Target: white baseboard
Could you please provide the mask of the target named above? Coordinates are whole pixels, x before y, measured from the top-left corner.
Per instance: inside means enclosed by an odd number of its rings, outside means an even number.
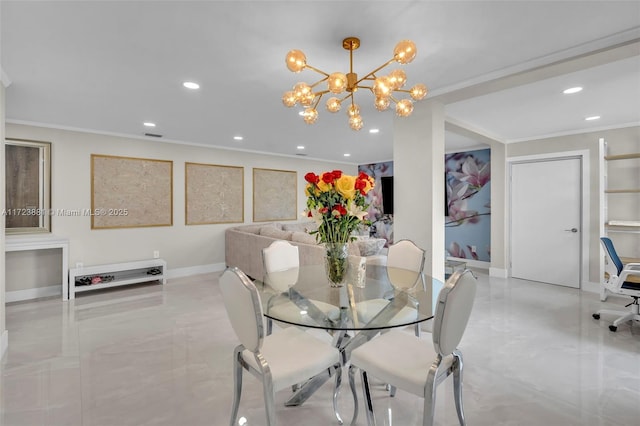
[[[446,260],[458,261],[466,263],[467,267],[481,269],[489,270],[490,268],[490,262],[474,260],[475,259],[470,259],[451,257],[447,257]]]
[[[7,291],[5,297],[5,303],[55,296],[62,296],[60,285],[55,285],[53,286],[43,287],[14,291]],[[167,278],[176,278],[222,271],[227,267],[224,263],[215,263],[217,264],[200,265],[191,267],[168,269],[166,275]]]
[[[13,291],[7,291],[5,295],[5,301],[6,303],[32,299],[55,296],[62,296],[62,292],[60,283],[58,285],[21,290]]]
[[[489,276],[494,277],[504,278],[508,278],[508,271],[507,269],[491,267],[489,269]]]
[[[4,330],[0,338],[0,359],[2,359],[6,353],[8,348],[8,330]]]
[[[223,271],[226,267],[225,263],[218,263],[214,264],[211,264],[180,268],[168,269],[166,275],[167,279],[185,277],[195,275]]]

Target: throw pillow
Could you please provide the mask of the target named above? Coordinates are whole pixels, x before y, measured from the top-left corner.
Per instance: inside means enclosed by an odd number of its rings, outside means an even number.
[[[293,232],[292,236],[291,237],[291,241],[307,244],[317,245],[316,235],[309,235],[308,233],[304,232]]]
[[[286,240],[290,240],[291,238],[292,232],[279,229],[273,226],[264,226],[260,231],[260,235],[277,239]]]
[[[304,232],[305,228],[304,224],[300,223],[292,223],[290,224],[283,224],[282,229],[286,231],[297,232]]]
[[[308,221],[304,222],[298,223],[283,224],[282,229],[286,231],[297,232],[307,232],[317,230],[317,225],[313,222]]]
[[[379,254],[382,249],[386,243],[386,239],[367,238],[369,239],[362,239],[355,241],[358,246],[361,256],[371,256]]]

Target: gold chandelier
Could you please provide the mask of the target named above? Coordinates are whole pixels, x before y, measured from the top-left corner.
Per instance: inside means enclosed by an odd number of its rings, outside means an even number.
[[[350,127],[354,130],[359,130],[364,126],[359,107],[355,102],[354,93],[359,89],[369,89],[375,97],[374,104],[377,110],[382,111],[387,110],[393,101],[395,105],[396,114],[401,117],[409,116],[413,110],[413,102],[409,99],[396,99],[393,94],[400,93],[408,93],[413,100],[422,100],[427,94],[427,87],[423,84],[417,84],[408,90],[402,88],[405,84],[407,79],[406,74],[402,69],[395,69],[387,75],[381,76],[375,74],[395,61],[401,64],[408,64],[415,58],[417,51],[415,43],[409,40],[402,40],[395,46],[393,58],[361,78],[353,71],[353,51],[359,48],[360,40],[355,37],[348,37],[343,40],[343,48],[349,51],[350,59],[350,66],[348,74],[337,72],[330,74],[307,64],[305,54],[299,50],[290,50],[286,56],[286,63],[289,70],[297,74],[307,68],[323,75],[322,79],[310,85],[303,82],[297,83],[291,91],[285,92],[282,99],[283,104],[288,107],[292,107],[299,103],[306,108],[302,114],[305,122],[309,124],[315,123],[318,117],[317,107],[323,95],[330,93],[338,95],[348,92],[343,98],[335,97],[330,97],[325,104],[328,111],[334,113],[339,111],[344,101],[351,100],[350,104],[347,109]],[[327,81],[327,89],[314,91],[317,85]]]

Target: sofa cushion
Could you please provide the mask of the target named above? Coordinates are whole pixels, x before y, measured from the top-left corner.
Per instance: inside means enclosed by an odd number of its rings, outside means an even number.
[[[240,231],[254,234],[259,235],[260,231],[263,226],[264,225],[250,225],[246,226],[243,226],[237,229]]]
[[[313,231],[317,229],[317,225],[313,222],[307,221],[308,222],[283,224],[282,229],[286,231],[297,232],[306,232]]]
[[[263,226],[260,231],[260,235],[273,238],[284,240],[290,240],[291,238],[292,232],[288,231],[281,230],[274,226]]]
[[[355,242],[357,245],[360,252],[360,256],[371,256],[379,254],[382,249],[386,243],[386,239],[367,238],[363,238],[356,241]]]
[[[316,236],[315,235],[311,235],[306,232],[293,232],[291,237],[291,241],[307,244],[317,244]]]

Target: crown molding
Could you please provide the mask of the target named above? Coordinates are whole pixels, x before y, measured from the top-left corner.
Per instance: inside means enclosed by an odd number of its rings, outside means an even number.
[[[432,90],[430,94],[431,99],[439,99],[445,105],[545,79],[640,55],[640,27],[625,31],[568,49],[560,51],[509,67],[449,86]]]

